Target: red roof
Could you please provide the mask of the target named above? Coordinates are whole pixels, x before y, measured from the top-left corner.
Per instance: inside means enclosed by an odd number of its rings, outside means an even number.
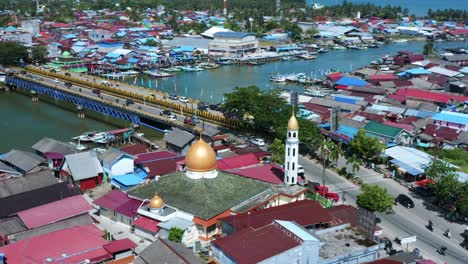
[[[226,170],[245,167],[253,165],[259,164],[259,161],[256,156],[252,153],[246,153],[248,154],[237,155],[239,156],[228,157],[217,161],[217,168],[220,170]]]
[[[411,124],[416,121],[420,119],[419,118],[415,116],[408,116],[402,119],[398,120],[398,123],[403,124],[409,124],[407,125]]]
[[[140,164],[141,167],[149,169],[148,170],[148,174],[149,178],[153,178],[156,176],[160,176],[175,172],[177,169],[177,162],[178,162],[185,159],[185,157],[183,156],[175,156],[177,157],[166,158]]]
[[[93,224],[78,226],[64,229],[25,239],[1,248],[1,252],[4,253],[8,263],[78,263],[87,259],[98,259],[105,260],[111,257],[102,247],[109,243],[103,237],[103,232]],[[51,258],[53,262],[47,262],[46,258]],[[63,254],[66,254],[65,258]]]
[[[142,216],[141,216],[133,222],[133,225],[143,229],[151,232],[154,233],[158,232],[160,229],[158,225],[160,222],[156,220]]]
[[[293,221],[304,227],[320,223],[327,223],[332,220],[332,216],[328,213],[327,209],[323,208],[318,202],[310,200],[304,200],[273,207],[248,213],[243,213],[238,215],[234,215],[223,218],[222,220],[231,224],[236,231],[238,231],[249,227],[258,228],[269,224],[275,220]]]
[[[122,128],[124,129],[119,129],[110,131],[107,133],[115,135],[118,134],[122,134],[122,133],[130,131],[130,129],[128,128]]]
[[[398,78],[398,77],[392,74],[381,74],[379,75],[372,75],[368,77],[368,80],[372,82],[374,82],[389,81],[397,80]]]
[[[437,137],[445,139],[450,141],[454,140],[458,138],[458,135],[457,130],[447,127],[442,126],[438,126],[434,124],[427,124],[423,133],[424,133],[432,137]]]
[[[256,229],[250,227],[226,237],[215,240],[213,244],[236,262],[245,264],[256,263],[281,253],[292,248],[299,246],[300,244],[297,240],[289,235],[273,224],[272,224]]]
[[[405,262],[393,260],[387,259],[383,258],[385,259],[380,259],[370,262],[366,263],[369,264],[402,264]]]
[[[468,34],[468,29],[455,29],[457,30],[453,30],[449,31],[449,34],[454,35],[463,35]]]
[[[407,99],[409,97],[429,101],[443,103],[447,103],[452,99],[456,99],[456,100],[464,102],[464,101],[468,100],[468,96],[448,95],[450,94],[443,93],[439,93],[426,91],[415,89],[406,89],[406,95]]]
[[[170,151],[158,151],[154,152],[144,153],[137,155],[137,159],[135,160],[135,164],[138,164],[146,162],[153,161],[161,159],[169,158],[178,156],[179,155],[175,153]]]
[[[89,203],[84,197],[80,195],[75,196],[69,197],[64,199],[40,206],[19,212],[18,215],[21,219],[28,229],[30,229],[56,222],[78,215],[86,213],[93,208]]]
[[[112,254],[123,251],[132,249],[138,246],[131,240],[127,238],[123,238],[125,239],[115,240],[112,241],[108,244],[103,246],[105,250]]]
[[[335,73],[331,73],[326,75],[327,79],[334,81],[336,81],[340,79],[340,78],[344,76],[344,73],[340,72],[333,72]]]
[[[71,28],[72,26],[71,24],[63,23],[55,23],[51,24],[51,27],[58,28]]]
[[[242,168],[237,168],[226,170],[227,172],[238,175],[257,180],[261,181],[275,184],[279,184],[283,183],[284,175],[284,169],[277,164],[271,163],[273,164],[260,164]]]
[[[118,190],[113,190],[102,197],[98,199],[93,202],[94,204],[107,209],[115,211],[123,215],[130,217],[134,217],[137,213],[136,213],[141,203],[142,202],[128,197],[127,194]]]
[[[120,150],[131,155],[136,155],[140,154],[145,153],[147,152],[147,148],[145,144],[134,144],[136,145],[132,145],[120,148]]]

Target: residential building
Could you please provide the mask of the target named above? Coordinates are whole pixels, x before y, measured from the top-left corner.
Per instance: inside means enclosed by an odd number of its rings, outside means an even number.
[[[408,145],[412,144],[413,139],[411,134],[401,128],[393,126],[387,125],[372,121],[371,121],[363,127],[366,131],[368,135],[376,137],[380,139],[382,143],[386,144],[391,143],[395,143],[399,144]]]
[[[93,188],[102,183],[103,176],[103,172],[102,167],[97,157],[96,151],[90,151],[67,155],[65,157],[65,161],[62,168],[61,173],[61,178],[66,180],[75,185],[80,187],[81,190],[85,190]]]
[[[180,154],[185,155],[191,143],[195,140],[195,136],[192,134],[186,131],[176,128],[175,128],[169,133],[165,134],[164,138],[166,142],[166,145],[167,149],[171,150],[177,153],[182,153]]]
[[[258,48],[258,41],[253,33],[237,32],[218,32],[214,34],[214,40],[209,43],[208,50],[208,54],[214,56],[244,56],[242,55],[255,52]]]
[[[135,163],[134,165],[135,157],[120,150],[113,148],[109,148],[103,153],[99,155],[99,159],[102,161],[102,165],[103,171],[106,177],[104,178],[113,178],[113,176],[121,175],[130,173],[134,173]]]
[[[99,214],[108,218],[112,220],[126,225],[131,226],[139,208],[142,202],[131,198],[127,196],[127,194],[119,190],[112,190],[112,191],[101,197],[92,202],[99,207]]]
[[[439,113],[435,113],[432,117],[433,120],[435,125],[447,127],[457,130],[460,130],[464,132],[468,132],[468,114],[463,113],[451,112],[447,111],[443,111]]]
[[[177,243],[164,239],[158,239],[150,245],[141,252],[135,260],[133,264],[148,264],[159,263],[182,264],[199,264],[203,263],[197,254],[194,253],[192,249],[188,248],[181,244]]]
[[[88,31],[88,38],[95,42],[100,42],[98,41],[109,39],[112,37],[113,33],[112,31],[101,29],[94,29]]]
[[[35,172],[40,170],[47,166],[47,161],[43,158],[37,155],[32,153],[19,150],[11,150],[5,154],[0,157],[1,161],[10,166],[20,173],[25,174]]]

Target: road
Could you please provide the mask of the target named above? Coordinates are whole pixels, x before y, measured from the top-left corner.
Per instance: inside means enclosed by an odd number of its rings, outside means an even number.
[[[407,209],[400,205],[394,206],[394,214],[381,214],[377,215],[383,220],[380,225],[383,229],[383,236],[393,239],[398,236],[404,236],[408,234],[416,235],[417,239],[415,243],[410,244],[408,250],[415,248],[419,248],[424,256],[440,263],[447,263],[452,264],[463,263],[467,263],[468,257],[468,251],[459,245],[463,240],[461,234],[466,226],[446,221],[436,210],[430,210],[429,205],[425,204],[421,198],[416,196],[391,178],[385,178],[380,174],[368,169],[361,167],[361,169],[355,174],[363,179],[364,183],[376,184],[387,189],[389,193],[395,196],[402,193],[411,197],[415,204],[415,208]],[[343,177],[330,170],[326,170],[325,183],[333,192],[338,192],[342,198],[344,193],[347,204],[356,205],[356,198],[360,193],[360,188]],[[315,161],[301,156],[299,160],[300,164],[304,167],[306,179],[317,182],[322,183],[322,167]],[[439,255],[435,250],[443,245],[448,248],[446,256]],[[429,231],[425,226],[429,219],[433,222],[434,232]],[[451,231],[453,237],[449,239],[442,234],[448,227]],[[338,167],[346,166],[344,160],[339,160]]]
[[[37,75],[32,73],[26,73],[25,77],[32,76],[37,79],[42,78],[42,82],[46,83],[52,87],[58,87],[64,89],[71,90],[86,95],[108,101],[111,103],[117,103],[132,109],[134,109],[161,116],[163,109],[155,105],[150,105],[143,102],[138,102],[133,99],[134,103],[126,106],[126,100],[117,96],[106,93],[102,90],[100,94],[93,93],[93,89],[82,86],[73,85],[69,88],[65,86],[64,82],[51,77],[50,78],[42,76]],[[194,125],[199,128],[201,128],[206,131],[209,130],[218,130],[218,126],[214,124],[207,122],[200,122]],[[186,116],[182,114],[176,114],[176,120],[183,123]],[[190,103],[186,104],[176,100],[169,100],[190,107],[191,105]],[[139,90],[139,92],[145,95],[149,95],[143,90]],[[197,107],[195,104],[193,107]],[[171,120],[166,120],[169,122]]]

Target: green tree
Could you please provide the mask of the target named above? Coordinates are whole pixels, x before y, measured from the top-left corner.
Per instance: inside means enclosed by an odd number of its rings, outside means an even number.
[[[384,148],[378,139],[379,138],[371,137],[367,136],[365,130],[361,128],[350,143],[350,149],[353,154],[365,160],[363,161],[371,161],[375,159],[380,156]]]
[[[224,28],[229,29],[233,31],[239,32],[242,31],[242,30],[238,22],[233,19],[227,19],[224,23]]]
[[[173,241],[179,243],[181,242],[184,231],[184,230],[180,229],[182,228],[176,227],[172,227],[171,229],[170,227],[168,239],[171,241]]]
[[[455,175],[455,168],[451,166],[450,165],[449,163],[436,157],[435,156],[424,170],[424,174],[426,177],[431,179],[435,181],[435,182],[439,182],[443,177]]]
[[[45,62],[48,54],[47,47],[45,46],[34,46],[36,47],[32,48],[32,61],[36,62],[41,63]]]
[[[435,54],[435,51],[433,46],[433,42],[430,40],[428,40],[424,46],[423,49],[422,53],[427,57],[431,57],[430,56]]]
[[[348,158],[346,164],[351,166],[352,175],[353,174],[355,174],[358,170],[359,172],[360,167],[363,163],[362,159],[358,158],[359,157],[355,155],[357,154],[353,154],[352,156]]]
[[[366,185],[368,184],[362,186],[363,193],[357,196],[356,204],[361,207],[371,212],[386,212],[392,209],[394,202],[394,197],[388,193],[386,189],[382,188],[377,185]]]
[[[0,64],[4,65],[5,66],[15,65],[19,65],[21,60],[26,61],[24,62],[28,61],[29,55],[26,47],[16,42],[0,42]]]
[[[298,119],[300,129],[299,132],[299,138],[300,142],[302,142],[301,148],[305,148],[305,152],[309,152],[307,153],[314,155],[316,151],[324,140],[324,136],[322,135],[320,130],[317,125],[313,122],[309,120],[303,119]]]
[[[269,150],[271,154],[271,158],[273,162],[280,164],[283,164],[284,162],[285,150],[285,145],[283,141],[281,139],[275,138],[272,144],[269,145]]]
[[[334,163],[336,163],[340,157],[344,154],[342,149],[341,148],[341,144],[340,142],[337,146],[334,142],[330,141],[323,141],[320,145],[319,150],[320,154],[319,155],[322,161],[322,185],[325,186],[325,173],[326,169]]]
[[[153,39],[149,39],[149,41],[148,39],[144,45],[148,46],[155,47],[159,46],[159,43]]]

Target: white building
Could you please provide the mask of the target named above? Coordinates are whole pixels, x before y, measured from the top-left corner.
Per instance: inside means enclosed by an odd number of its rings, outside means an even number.
[[[28,20],[22,20],[21,23],[21,28],[23,32],[31,33],[34,36],[40,33],[40,20],[38,19],[30,19]]]
[[[245,54],[254,53],[258,48],[259,43],[254,34],[250,33],[240,32],[218,32],[214,34],[214,39],[209,45],[208,49],[209,55],[216,56],[241,56]]]
[[[287,135],[285,151],[285,172],[284,183],[290,185],[297,183],[298,169],[299,141],[298,137],[298,133],[299,127],[298,122],[295,116],[294,110],[288,122],[287,131]]]

